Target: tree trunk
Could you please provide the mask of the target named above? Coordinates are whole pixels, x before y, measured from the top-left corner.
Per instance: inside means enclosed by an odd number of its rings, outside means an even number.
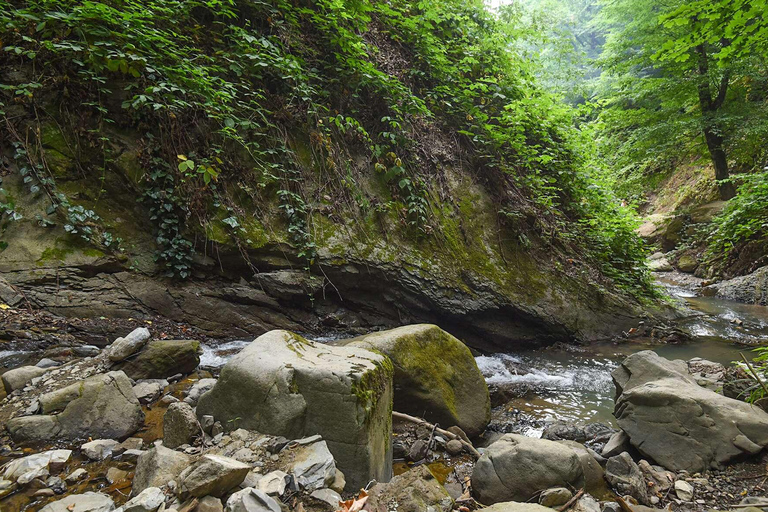
[[[716,97],[713,98],[710,85],[708,58],[705,46],[700,44],[696,49],[698,56],[698,71],[699,77],[698,92],[699,102],[702,113],[702,130],[715,170],[715,177],[718,181],[728,179],[729,175],[727,156],[723,144],[723,138],[716,119],[717,112],[722,106],[725,101],[730,75],[727,70],[721,78]],[[729,200],[737,194],[732,182],[718,183],[719,195],[722,200]]]
[[[703,130],[708,148],[715,170],[715,177],[718,181],[727,179],[729,176],[729,170],[725,151],[723,148],[723,138],[710,126],[705,126]],[[723,200],[727,200],[733,198],[736,194],[735,186],[732,182],[718,183],[719,197]]]

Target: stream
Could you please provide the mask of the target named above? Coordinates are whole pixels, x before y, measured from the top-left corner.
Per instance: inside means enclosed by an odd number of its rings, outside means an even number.
[[[699,281],[690,275],[670,272],[657,275],[657,280],[680,305],[686,314],[674,324],[691,335],[693,341],[676,344],[660,344],[656,339],[632,337],[620,342],[594,344],[587,346],[560,345],[544,349],[477,356],[476,361],[490,386],[513,386],[524,391],[521,397],[513,399],[496,408],[520,416],[528,427],[519,430],[527,435],[537,436],[546,424],[557,421],[580,424],[596,421],[614,425],[613,412],[614,389],[610,374],[623,358],[634,352],[650,349],[667,358],[687,360],[696,357],[727,364],[738,359],[740,351],[751,357],[750,346],[768,343],[768,307],[749,305],[711,297],[701,297],[695,291]],[[210,369],[221,368],[227,360],[247,345],[251,340],[227,342],[216,346],[203,345],[200,367]],[[40,357],[39,353],[20,350],[0,351],[0,374],[9,369],[26,364],[34,364]],[[316,341],[325,342],[329,338],[313,337]],[[744,324],[736,325],[737,319]]]

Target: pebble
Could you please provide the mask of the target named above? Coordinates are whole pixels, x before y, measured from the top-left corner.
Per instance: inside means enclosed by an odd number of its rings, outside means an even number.
[[[55,496],[56,493],[51,489],[47,488],[43,488],[36,491],[33,495],[33,496],[38,497],[51,497]]]

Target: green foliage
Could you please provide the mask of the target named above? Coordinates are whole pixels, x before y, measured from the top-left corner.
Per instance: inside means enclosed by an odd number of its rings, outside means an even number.
[[[396,208],[407,229],[419,236],[440,236],[432,218],[431,198],[439,196],[444,159],[430,145],[444,140],[454,161],[461,160],[488,189],[507,220],[519,215],[536,220],[519,239],[584,255],[624,288],[647,292],[647,275],[639,263],[644,251],[633,232],[631,220],[597,181],[589,154],[594,151],[589,136],[579,130],[575,111],[535,84],[540,67],[528,61],[531,47],[520,43],[523,34],[535,32],[522,18],[500,18],[486,10],[481,0],[407,1],[336,0],[204,1],[159,0],[101,1],[45,0],[34,2],[16,0],[0,3],[0,38],[5,45],[0,64],[35,71],[35,82],[25,78],[2,86],[2,100],[44,119],[47,105],[63,98],[80,103],[82,130],[94,147],[108,148],[107,124],[141,133],[143,199],[156,226],[157,260],[170,276],[190,276],[196,218],[203,226],[221,205],[229,212],[223,222],[238,235],[237,200],[245,195],[258,207],[276,202],[287,223],[288,237],[310,267],[317,252],[311,233],[318,193],[307,184],[314,176],[334,200],[352,195],[360,208]],[[382,203],[365,196],[354,185],[359,173],[381,176],[392,196]],[[301,134],[309,135],[312,157],[309,163],[294,152]],[[84,211],[72,210],[80,225],[99,222]],[[97,167],[110,173],[110,159],[105,155]],[[350,165],[360,157],[366,162],[364,170]]]
[[[732,249],[747,241],[768,243],[768,170],[761,172],[734,176],[733,179],[741,182],[738,195],[727,203],[726,207],[713,221],[713,229],[710,237],[708,251],[710,257],[715,258],[723,256],[727,257]]]

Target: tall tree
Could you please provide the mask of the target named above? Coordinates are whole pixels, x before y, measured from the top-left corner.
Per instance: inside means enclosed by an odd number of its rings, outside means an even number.
[[[701,141],[706,146],[714,168],[721,198],[729,199],[735,195],[735,188],[729,179],[728,149],[729,137],[740,116],[749,115],[744,108],[746,94],[744,89],[755,69],[753,63],[755,50],[764,49],[768,34],[765,18],[766,0],[731,0],[686,2],[682,0],[664,0],[658,3],[633,0],[603,0],[602,22],[609,34],[602,62],[612,79],[606,96],[610,106],[632,114],[622,123],[614,113],[613,122],[617,121],[622,142],[636,144],[646,152],[662,149],[662,153],[684,152],[691,146],[690,141]]]

